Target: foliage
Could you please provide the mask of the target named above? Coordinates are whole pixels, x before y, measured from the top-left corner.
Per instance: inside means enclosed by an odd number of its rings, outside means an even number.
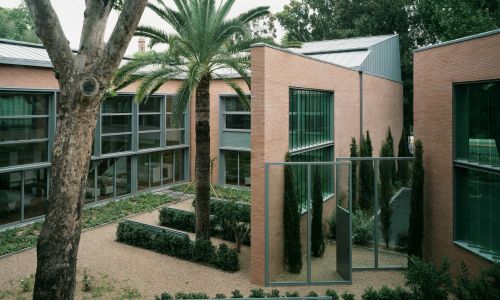
[[[217,299],[225,299],[227,298],[226,295],[221,293],[217,293],[214,298]]]
[[[210,241],[198,242],[192,242],[186,234],[179,234],[164,230],[159,230],[153,226],[139,223],[129,222],[120,222],[117,231],[117,241],[131,245],[155,251],[164,254],[186,260],[195,261],[216,267],[226,271],[235,271],[239,270],[239,262],[238,255],[235,251],[228,248],[226,244],[220,244],[217,251]]]
[[[394,142],[394,140],[392,134],[391,129],[389,126],[387,133],[386,139],[386,143],[388,148],[386,153],[388,156],[386,157],[395,157]],[[391,180],[393,185],[395,184],[396,178],[396,165],[394,161],[392,161],[387,164],[390,164],[391,172]]]
[[[33,287],[34,276],[32,275],[25,277],[20,280],[19,283],[20,288],[23,293],[26,293],[32,291]]]
[[[397,176],[396,174],[397,179],[400,183],[403,186],[407,186],[407,185],[409,181],[409,163],[408,161],[398,160],[397,163]],[[404,128],[403,129],[401,135],[401,136],[398,147],[398,157],[410,157],[411,155],[409,151],[408,142],[408,137]]]
[[[408,268],[405,273],[406,281],[406,285],[409,286],[413,294],[413,299],[418,300],[425,300],[429,299],[438,300],[448,300],[448,292],[451,288],[452,283],[451,278],[448,272],[449,270],[450,264],[447,259],[443,259],[440,266],[435,266],[432,262],[428,263],[425,262],[416,257],[411,257]]]
[[[122,200],[109,202],[103,205],[92,207],[88,207],[84,208],[82,225],[83,229],[89,229],[104,224],[116,221],[128,216],[139,213],[153,210],[172,201],[170,197],[164,195],[144,194]],[[37,222],[22,227],[10,229],[0,232],[0,256],[12,253],[35,246],[43,222]]]
[[[301,272],[302,266],[302,254],[300,228],[300,218],[298,202],[298,197],[295,186],[293,167],[289,166],[284,166],[284,174],[285,180],[284,187],[284,209],[283,213],[284,231],[284,260],[289,272],[297,274]],[[286,162],[290,161],[289,153],[287,153],[285,159]]]
[[[213,187],[215,191],[211,191],[211,197],[217,197],[222,199],[231,200],[250,203],[251,199],[251,190],[246,187],[232,187],[216,185]],[[171,187],[171,190],[191,194],[196,194],[196,188],[195,184],[191,183],[186,183]]]
[[[286,297],[300,297],[300,296],[299,292],[295,291],[291,292],[287,292],[285,293]]]
[[[279,298],[280,296],[280,291],[276,289],[272,289],[271,292],[267,293],[266,292],[266,297],[269,298]]]
[[[306,296],[307,297],[318,297],[318,294],[315,292],[314,291],[310,291]]]
[[[355,210],[352,215],[352,242],[357,245],[364,246],[368,245],[372,238],[373,234],[373,221],[371,217],[366,213],[361,210]]]
[[[89,292],[91,291],[93,287],[92,280],[91,276],[89,275],[86,268],[85,268],[83,273],[82,286],[82,290],[85,292]]]
[[[392,161],[380,161],[379,168],[380,189],[379,192],[380,216],[381,232],[387,248],[389,247],[391,234],[392,216],[393,211],[390,203],[393,193],[392,179],[394,162]],[[391,145],[392,139],[389,128],[386,140],[383,144],[380,153],[380,157],[392,157],[393,153],[393,150]]]
[[[400,232],[399,234],[398,232],[395,248],[397,251],[404,252],[406,253],[408,250],[408,233],[406,232]]]
[[[160,213],[159,217],[160,225],[180,230],[190,232],[194,232],[196,224],[195,214],[192,212],[173,208],[169,207],[165,207],[160,209]]]
[[[365,290],[361,298],[363,300],[412,300],[411,295],[412,296],[410,292],[405,290],[400,287],[393,289],[386,287],[388,286],[383,286],[379,291],[375,290],[371,287]]]
[[[352,201],[354,205],[359,206],[359,201],[358,197],[359,189],[359,172],[358,167],[359,163],[356,161],[351,161],[352,171],[352,188],[351,186]],[[358,146],[354,137],[352,137],[350,147],[350,158],[359,157],[359,151]]]
[[[368,212],[372,207],[374,199],[374,176],[373,161],[360,161],[360,187],[359,204],[360,208]],[[366,131],[366,137],[361,141],[360,152],[360,157],[373,157],[373,149],[369,132],[370,131]]]
[[[410,256],[422,257],[422,243],[424,231],[423,222],[424,222],[423,205],[424,172],[423,163],[423,147],[421,141],[417,140],[415,143],[415,155],[412,178],[411,191],[411,209],[409,219],[408,242],[408,255]]]
[[[259,288],[257,289],[251,289],[250,292],[249,298],[265,298],[265,293],[263,289]]]
[[[0,38],[34,43],[41,43],[37,36],[35,30],[34,24],[24,3],[15,8],[12,9],[0,7]]]
[[[312,214],[311,237],[311,248],[312,256],[317,257],[321,257],[325,250],[325,245],[323,229],[323,202],[322,181],[320,173],[319,167],[314,168],[313,179],[312,204]]]
[[[176,300],[185,299],[210,299],[210,298],[207,294],[198,292],[199,293],[192,293],[178,292],[175,294],[175,298]]]
[[[456,285],[453,290],[453,292],[457,299],[463,300],[486,299],[500,299],[500,264],[495,262],[490,269],[485,270],[481,270],[478,276],[471,278],[468,269],[464,263],[462,262],[459,274],[458,273]]]
[[[339,297],[335,291],[330,289],[327,289],[325,293],[325,295],[332,298],[332,300],[338,300],[339,298]]]
[[[231,298],[243,298],[243,296],[240,291],[241,290],[235,289],[237,290],[234,290],[231,292],[232,296]]]
[[[329,231],[329,237],[334,240],[336,239],[336,212],[332,212],[332,213],[328,221]]]
[[[163,293],[159,296],[155,296],[155,300],[173,300],[173,298],[169,293],[165,292]]]
[[[354,294],[348,293],[349,292],[345,292],[341,295],[342,299],[347,300],[354,300],[355,298]]]

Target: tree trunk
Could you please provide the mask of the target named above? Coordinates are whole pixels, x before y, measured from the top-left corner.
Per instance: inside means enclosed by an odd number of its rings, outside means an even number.
[[[210,156],[210,127],[209,123],[210,107],[210,95],[209,91],[210,85],[210,78],[208,75],[203,77],[196,91],[196,155],[195,162],[196,184],[196,194],[195,198],[196,204],[195,208],[196,212],[196,240],[210,240],[210,224],[209,220],[210,212],[210,165],[211,161]]]
[[[37,245],[37,268],[33,299],[74,299],[74,293],[77,256],[81,230],[81,220],[84,202],[84,195],[94,130],[102,96],[102,91],[90,98],[74,93],[80,88],[72,87],[70,92],[61,90],[61,109],[58,121],[53,152],[50,181],[50,192],[45,220],[41,230]]]

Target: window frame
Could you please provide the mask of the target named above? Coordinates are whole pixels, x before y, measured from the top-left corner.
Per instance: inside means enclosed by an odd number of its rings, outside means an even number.
[[[251,111],[227,111],[226,106],[226,101],[230,99],[232,100],[236,99],[236,101],[240,101],[238,95],[221,95],[220,97],[221,125],[221,132],[232,132],[251,133]],[[227,128],[227,116],[250,116],[250,129],[245,129]],[[251,100],[251,96],[247,95],[250,102]]]

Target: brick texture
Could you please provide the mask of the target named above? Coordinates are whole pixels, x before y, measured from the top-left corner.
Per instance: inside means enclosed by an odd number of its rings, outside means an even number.
[[[424,257],[438,260],[444,257],[450,258],[453,263],[452,270],[457,271],[461,260],[465,262],[472,271],[476,272],[481,268],[488,266],[489,262],[454,244],[453,239],[453,97],[453,83],[496,79],[500,79],[500,34],[484,37],[420,51],[414,53],[414,126],[416,138],[422,140],[424,152],[425,184],[424,201],[425,229],[424,236]]]

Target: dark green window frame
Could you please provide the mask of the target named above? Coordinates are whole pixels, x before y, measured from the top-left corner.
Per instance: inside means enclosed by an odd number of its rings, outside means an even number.
[[[500,241],[497,236],[500,231],[500,197],[500,158],[499,154],[500,146],[500,87],[500,80],[460,83],[454,84],[453,89],[454,120],[453,145],[454,155],[453,159],[454,177],[454,243],[490,261],[494,261],[500,259]]]

